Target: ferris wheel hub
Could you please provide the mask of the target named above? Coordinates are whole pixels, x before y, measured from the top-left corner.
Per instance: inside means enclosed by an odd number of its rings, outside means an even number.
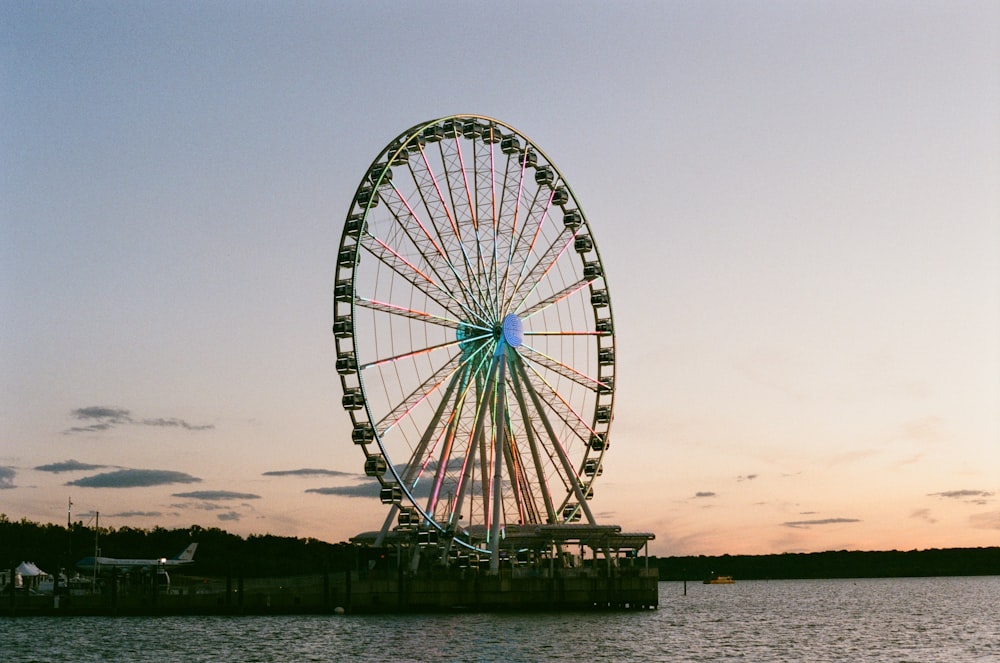
[[[515,313],[510,313],[502,320],[502,330],[503,338],[507,345],[513,348],[521,347],[523,337],[523,324],[520,318]]]

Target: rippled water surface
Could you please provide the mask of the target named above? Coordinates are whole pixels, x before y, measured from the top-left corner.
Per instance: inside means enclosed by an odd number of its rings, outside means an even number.
[[[660,583],[660,609],[653,611],[550,614],[451,614],[447,615],[115,618],[107,617],[0,619],[0,661],[228,661],[530,661],[846,661],[943,662],[1000,661],[1000,576],[983,578],[946,578],[798,581],[747,581],[729,585],[690,584],[684,597],[681,583]]]

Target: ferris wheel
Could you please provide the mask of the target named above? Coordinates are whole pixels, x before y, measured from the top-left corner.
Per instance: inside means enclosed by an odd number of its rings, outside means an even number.
[[[497,119],[462,114],[419,124],[400,134],[383,149],[360,180],[343,229],[337,258],[333,327],[344,408],[352,419],[352,442],[364,454],[364,473],[380,483],[380,500],[390,508],[381,535],[390,529],[491,551],[494,557],[505,532],[533,526],[595,521],[588,504],[608,446],[614,405],[615,334],[604,268],[586,216],[561,172],[527,137]]]

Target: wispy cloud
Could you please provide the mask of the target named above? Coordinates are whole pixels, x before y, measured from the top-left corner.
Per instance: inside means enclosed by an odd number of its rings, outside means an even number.
[[[987,498],[991,497],[995,494],[989,491],[966,489],[952,490],[933,493],[929,493],[928,496],[933,496],[950,499],[955,499],[978,505],[983,505],[987,503]]]
[[[971,526],[977,529],[993,529],[1000,530],[1000,511],[989,512],[976,514],[969,517]]]
[[[220,490],[206,490],[202,491],[194,491],[182,493],[175,493],[171,496],[177,497],[211,501],[238,500],[260,499],[259,495],[248,493],[243,493]]]
[[[910,517],[916,519],[925,521],[932,524],[937,522],[937,519],[932,517],[930,509],[924,508],[920,508],[915,510],[911,513]]]
[[[782,526],[793,528],[809,528],[815,526],[819,526],[837,524],[844,524],[861,522],[861,519],[849,518],[827,518],[825,519],[806,520],[783,522]]]
[[[294,470],[281,470],[269,471],[262,473],[262,476],[293,476],[314,477],[318,476],[335,477],[352,477],[358,475],[340,471],[310,468],[303,468]]]
[[[222,521],[237,521],[241,519],[242,515],[234,511],[230,511],[219,515],[218,513],[217,518]]]
[[[73,418],[85,423],[63,430],[64,434],[90,433],[106,431],[121,425],[131,425],[157,427],[171,427],[194,431],[213,429],[214,425],[209,424],[197,425],[178,418],[137,418],[133,417],[130,410],[122,408],[102,406],[89,406],[73,410],[70,414]]]
[[[714,492],[710,491],[697,491],[694,496],[696,498],[706,498],[715,497],[718,495]]]
[[[165,513],[158,511],[125,511],[120,513],[104,514],[110,518],[161,518]]]
[[[121,488],[146,487],[179,483],[198,483],[201,479],[182,472],[162,470],[123,469],[95,475],[68,482],[64,485],[94,488]]]
[[[102,469],[109,466],[84,463],[71,459],[70,460],[42,465],[33,468],[38,471],[56,473],[78,471],[85,471],[98,469]]]
[[[330,495],[350,497],[357,497],[374,498],[379,496],[380,488],[378,482],[366,482],[361,484],[346,486],[340,486],[313,488],[306,489],[305,492],[323,495]]]
[[[10,467],[3,466],[5,467],[0,467],[0,489],[11,489],[15,488],[14,479],[16,475],[16,470]]]
[[[751,481],[757,478],[759,474],[750,474],[746,475],[741,475],[737,477],[737,481],[741,482],[747,480],[747,481]]]

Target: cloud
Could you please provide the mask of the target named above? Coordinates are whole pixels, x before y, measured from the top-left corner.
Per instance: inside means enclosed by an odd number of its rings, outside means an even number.
[[[164,516],[163,512],[157,511],[125,511],[106,515],[111,518],[158,518]]]
[[[986,498],[991,497],[995,494],[988,491],[964,489],[931,493],[927,496],[936,496],[951,499],[958,499],[975,504],[982,505],[987,503]]]
[[[10,467],[0,467],[0,489],[11,489],[15,488],[14,482],[14,478],[16,475],[16,471]]]
[[[809,520],[797,521],[791,521],[782,523],[782,526],[793,528],[809,528],[813,526],[836,524],[841,524],[861,522],[861,519],[849,518],[828,518],[824,519]]]
[[[247,493],[242,493],[220,490],[206,490],[202,491],[195,491],[183,493],[175,493],[171,495],[175,497],[187,498],[212,501],[233,500],[260,499],[259,495]]]
[[[738,482],[739,481],[749,480],[751,481],[757,478],[759,474],[750,474],[746,475],[741,475],[737,477]]]
[[[933,518],[931,515],[930,509],[924,508],[919,508],[921,509],[916,509],[911,513],[910,517],[915,519],[922,520],[929,523],[936,523],[937,519]]]
[[[709,491],[700,491],[695,494],[694,498],[702,498],[715,497],[717,493]]]
[[[281,470],[264,472],[261,476],[294,476],[313,477],[317,476],[340,477],[352,477],[357,475],[340,471],[332,470],[307,468],[292,470]]]
[[[183,429],[196,431],[213,429],[215,425],[209,424],[205,424],[199,425],[191,424],[184,420],[175,418],[157,418],[153,419],[144,419],[137,423],[145,426],[164,427],[178,427]]]
[[[146,487],[179,483],[199,483],[201,479],[182,472],[162,470],[123,469],[82,478],[65,484],[74,486],[98,488],[119,488]]]
[[[55,473],[101,469],[107,467],[106,465],[89,464],[70,459],[70,460],[43,465],[33,468],[38,471]]]
[[[1000,511],[993,512],[988,512],[971,515],[969,519],[972,526],[977,529],[993,529],[1000,530]]]
[[[234,511],[229,511],[229,512],[217,515],[217,518],[222,521],[237,521],[242,518],[241,514]]]
[[[332,495],[350,497],[361,497],[376,498],[379,496],[380,486],[377,482],[373,481],[355,485],[314,488],[305,489],[305,493],[313,493],[323,495]]]
[[[105,431],[121,425],[133,425],[157,427],[173,427],[196,431],[213,429],[214,425],[209,424],[201,425],[196,425],[179,418],[150,418],[134,419],[129,409],[101,406],[90,406],[73,410],[70,414],[73,418],[89,423],[64,430],[63,434],[89,433]]]

